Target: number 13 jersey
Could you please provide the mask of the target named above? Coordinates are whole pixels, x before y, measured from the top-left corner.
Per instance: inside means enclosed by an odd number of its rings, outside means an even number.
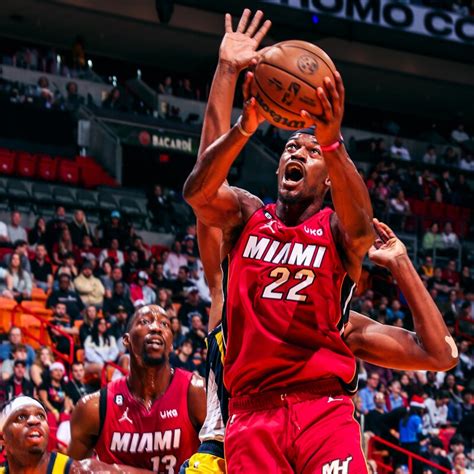
[[[332,210],[325,208],[297,226],[287,227],[276,217],[275,204],[270,204],[256,211],[247,223],[229,256],[225,322],[227,334],[227,348],[224,371],[224,382],[232,397],[298,385],[324,378],[338,377],[350,390],[355,388],[356,376],[355,358],[341,337],[349,314],[349,304],[355,286],[348,276],[337,252],[330,226]]]

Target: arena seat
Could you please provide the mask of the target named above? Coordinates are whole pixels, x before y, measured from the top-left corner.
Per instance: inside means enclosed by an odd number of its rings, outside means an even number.
[[[17,173],[21,176],[30,178],[36,176],[37,157],[29,153],[24,152],[20,152],[17,157]]]
[[[35,202],[41,204],[49,204],[54,203],[54,199],[52,191],[52,187],[46,183],[34,183],[32,186],[32,195]]]
[[[17,302],[14,300],[2,297],[0,297],[0,330],[4,333],[8,332],[11,326],[11,317],[13,309],[17,306]]]
[[[8,195],[6,183],[6,179],[0,178],[0,209],[4,210],[8,209]]]
[[[9,197],[11,201],[19,201],[27,204],[26,209],[30,210],[30,203],[31,197],[27,187],[22,181],[8,181],[7,185],[8,193]]]
[[[75,356],[77,361],[80,362],[84,362],[85,358],[85,353],[84,349],[77,349],[76,352]]]
[[[142,212],[137,204],[134,200],[126,198],[121,198],[120,201],[120,209],[126,214],[131,217],[140,217],[143,215]]]
[[[76,162],[68,159],[63,158],[59,158],[58,175],[58,180],[64,183],[70,184],[77,185],[79,181],[79,168]]]
[[[7,150],[2,149],[0,153],[0,173],[6,175],[13,175],[15,171],[15,154]]]
[[[53,191],[55,202],[60,205],[67,207],[74,207],[77,205],[75,197],[73,193],[70,189],[62,187],[54,187]]]
[[[57,161],[48,155],[39,155],[37,174],[38,178],[47,181],[55,181],[57,174]]]
[[[16,319],[16,323],[20,328],[24,329],[23,333],[25,338],[30,345],[35,349],[40,348],[41,344],[39,340],[41,335],[41,322],[37,318],[30,314],[26,313],[21,313]]]
[[[99,194],[99,207],[101,211],[108,212],[119,209],[118,203],[116,201],[113,195],[110,193],[106,191],[101,191]]]
[[[97,200],[93,192],[88,191],[79,189],[76,194],[76,198],[78,206],[80,206],[82,209],[87,210],[96,209],[98,204],[97,205]]]
[[[32,289],[32,293],[31,295],[32,301],[40,303],[44,306],[46,302],[48,295],[40,288],[34,288]]]

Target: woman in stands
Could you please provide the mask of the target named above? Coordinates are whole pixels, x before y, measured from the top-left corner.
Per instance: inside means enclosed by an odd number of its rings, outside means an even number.
[[[66,255],[73,253],[74,247],[70,231],[66,226],[61,230],[59,241],[53,245],[53,250],[52,252],[53,256],[53,260],[56,265],[61,265]]]
[[[92,331],[90,336],[87,337],[84,343],[85,369],[87,373],[98,377],[105,363],[110,362],[115,362],[119,354],[119,350],[114,337],[107,334],[107,323],[105,319],[101,318],[95,320]]]
[[[43,382],[49,379],[49,370],[50,366],[54,363],[54,356],[50,347],[43,346],[36,350],[36,357],[31,367],[30,372],[31,379],[37,388],[40,387]]]
[[[14,253],[10,259],[10,263],[8,267],[8,273],[12,279],[11,297],[20,303],[23,299],[31,299],[32,287],[32,280],[31,275],[27,271],[22,268],[20,254]]]
[[[39,244],[46,244],[46,222],[43,216],[39,216],[36,220],[34,226],[28,233],[28,241],[31,246]]]

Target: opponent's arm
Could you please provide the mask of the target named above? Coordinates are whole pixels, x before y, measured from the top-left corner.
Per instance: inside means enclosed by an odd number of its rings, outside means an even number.
[[[100,427],[100,417],[99,410],[100,392],[96,392],[82,398],[77,404],[72,414],[71,423],[71,442],[68,448],[68,455],[74,459],[79,460],[87,458],[91,456],[96,443]]]
[[[344,333],[346,343],[356,356],[376,365],[402,370],[423,370],[446,371],[455,366],[458,360],[458,352],[454,341],[450,334],[438,309],[422,282],[416,270],[409,259],[405,247],[388,226],[374,219],[375,228],[380,237],[368,253],[373,262],[390,270],[395,278],[407,301],[413,316],[415,333],[399,328],[378,323],[358,313],[352,311]]]
[[[372,227],[372,206],[367,188],[344,146],[340,146],[331,151],[323,151],[323,154],[331,184],[331,193],[336,213],[331,224],[336,238],[342,247],[345,267],[353,281],[357,282],[360,276],[361,268],[361,263],[367,251],[374,241],[374,235]],[[335,72],[335,86],[327,76],[324,80],[324,88],[318,87],[316,94],[323,107],[323,112],[321,116],[316,117],[303,110],[301,113],[302,117],[313,121],[316,127],[315,134],[321,147],[329,146],[338,142],[341,137],[341,126],[344,110],[344,101],[345,91],[341,76]]]
[[[134,467],[115,464],[112,465],[101,462],[95,459],[87,459],[80,461],[74,461],[69,472],[72,474],[88,474],[92,473],[111,474],[115,473],[120,474],[151,474],[152,471]]]
[[[192,423],[198,432],[201,428],[204,422],[206,417],[207,405],[206,401],[205,380],[201,377],[195,374],[194,373],[188,390],[188,412]]]

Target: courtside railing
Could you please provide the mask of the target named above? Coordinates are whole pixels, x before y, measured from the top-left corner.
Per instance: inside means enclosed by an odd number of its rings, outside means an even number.
[[[373,445],[375,444],[381,444],[390,449],[407,456],[408,474],[414,474],[413,467],[414,461],[418,461],[420,463],[431,467],[443,473],[451,473],[451,470],[437,464],[419,455],[398,446],[378,436],[374,435],[369,439],[368,450],[368,457],[376,460],[379,470],[388,474],[394,471],[394,468],[390,466],[383,461],[380,461],[378,456],[374,456],[374,452],[380,448]]]

